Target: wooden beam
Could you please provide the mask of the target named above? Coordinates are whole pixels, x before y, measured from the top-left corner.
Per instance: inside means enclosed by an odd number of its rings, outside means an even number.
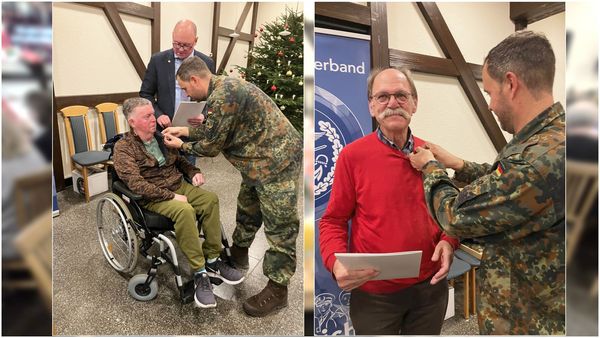
[[[315,2],[315,15],[318,15],[335,19],[354,23],[366,26],[371,26],[371,9],[367,6],[351,3],[320,2]]]
[[[407,67],[413,71],[437,75],[450,76],[457,77],[459,74],[453,62],[449,59],[403,51],[391,49],[390,52],[390,65],[396,67]]]
[[[63,108],[68,106],[75,105],[82,105],[90,107],[93,107],[100,103],[105,102],[112,102],[120,104],[126,99],[139,96],[139,92],[130,92],[126,93],[114,93],[91,95],[80,95],[70,96],[54,97],[54,111],[58,111]]]
[[[460,75],[454,63],[449,59],[393,49],[390,49],[390,66],[397,67],[407,67],[413,71],[437,75],[457,77]],[[482,65],[467,63],[477,81],[481,81]]]
[[[52,118],[52,128],[53,140],[52,144],[53,148],[53,159],[52,164],[53,168],[53,172],[55,183],[55,187],[57,192],[65,189],[65,182],[64,175],[63,171],[62,154],[60,143],[60,139],[57,119],[58,119],[57,111],[59,110],[56,102],[56,98],[54,92],[54,87],[53,85],[52,96],[53,103]]]
[[[219,35],[218,33],[220,21],[220,16],[221,2],[214,2],[213,13],[212,39],[211,42],[211,56],[216,66],[217,62],[218,44],[218,39]]]
[[[506,141],[496,121],[491,113],[472,72],[466,62],[443,17],[436,4],[431,2],[419,2],[417,4],[428,25],[445,55],[453,61],[459,73],[458,79],[489,137],[498,152],[506,145]]]
[[[372,68],[388,68],[390,64],[389,55],[387,20],[387,11],[385,2],[370,2],[369,5],[370,10],[371,32],[371,64]]]
[[[388,68],[390,65],[387,23],[387,11],[385,2],[372,2],[367,5],[370,10],[370,37],[371,59],[371,69],[380,68]],[[372,131],[376,130],[378,126],[376,119],[372,116]]]
[[[254,40],[256,32],[257,19],[259,4],[259,2],[254,2],[253,12],[252,14],[251,27],[250,34],[252,39],[251,40],[249,46],[249,51],[253,50],[254,44]]]
[[[151,19],[151,20],[156,18],[153,8],[132,2],[115,2],[111,4],[115,5],[118,12],[121,13],[130,15],[141,18]],[[93,7],[104,9],[105,7],[105,2],[76,2],[76,3]]]
[[[114,3],[106,2],[104,5],[103,9],[112,27],[130,59],[141,80],[143,80],[146,69],[146,67],[125,26],[120,16]]]
[[[151,53],[154,54],[161,50],[160,41],[160,37],[161,21],[160,17],[161,9],[161,2],[152,2],[152,6],[154,18],[151,22]]]
[[[250,42],[254,40],[254,35],[248,34],[249,33],[237,32],[240,36],[236,39],[240,40]],[[221,36],[225,37],[229,37],[230,34],[234,32],[234,30],[227,28],[223,27],[219,27],[218,30],[218,35]]]
[[[516,30],[524,29],[530,24],[539,21],[548,17],[565,11],[565,2],[510,2],[510,19],[515,24]]]
[[[217,74],[221,74],[227,64],[232,52],[235,45],[239,37],[230,38],[230,41],[225,52],[217,71]],[[252,3],[246,3],[242,13],[238,21],[234,31],[239,33],[246,19],[251,7],[252,7]]]

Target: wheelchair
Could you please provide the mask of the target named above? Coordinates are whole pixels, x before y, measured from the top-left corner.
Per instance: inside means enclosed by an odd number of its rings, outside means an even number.
[[[158,292],[158,284],[156,278],[159,266],[169,263],[173,270],[176,283],[182,303],[186,304],[192,302],[194,297],[194,290],[193,279],[183,284],[181,269],[173,241],[166,235],[170,234],[174,237],[174,222],[169,218],[145,209],[141,206],[142,196],[133,193],[119,178],[113,166],[108,166],[112,179],[111,192],[104,194],[97,205],[97,232],[103,253],[110,266],[122,274],[129,274],[136,268],[139,254],[152,262],[147,274],[137,274],[130,278],[128,284],[128,292],[135,299],[141,301],[148,301],[154,299]],[[230,247],[221,224],[222,247],[221,258],[230,265]],[[221,284],[221,280],[211,277],[211,282],[216,285]],[[151,250],[155,252],[158,247],[158,253],[151,254]]]

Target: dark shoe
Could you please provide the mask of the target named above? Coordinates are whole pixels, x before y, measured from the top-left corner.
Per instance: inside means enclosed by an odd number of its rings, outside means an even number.
[[[259,293],[246,300],[243,304],[244,311],[249,315],[255,317],[263,317],[278,310],[288,306],[288,293],[287,286],[281,285],[269,280],[269,281],[265,288]]]
[[[248,269],[249,267],[248,248],[246,248],[240,247],[234,244],[230,249],[231,255],[231,261],[236,268],[239,269]]]
[[[205,266],[208,274],[211,277],[218,278],[226,283],[231,285],[235,285],[241,283],[244,279],[244,274],[238,270],[230,266],[226,263],[221,260],[222,259],[218,259],[212,263],[207,262]]]
[[[212,290],[212,287],[209,276],[206,272],[194,274],[194,278],[195,292],[194,299],[197,306],[203,308],[211,308],[216,307],[216,300]]]

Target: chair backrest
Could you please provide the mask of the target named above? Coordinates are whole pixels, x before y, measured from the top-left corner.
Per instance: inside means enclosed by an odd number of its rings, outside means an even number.
[[[29,223],[35,218],[52,207],[52,200],[49,198],[39,198],[42,196],[51,196],[52,178],[52,168],[49,166],[37,172],[19,178],[15,181],[14,188],[14,201],[17,215],[17,224],[22,227]]]
[[[120,133],[120,130],[118,120],[118,113],[117,115],[119,105],[115,103],[106,102],[96,105],[95,107],[97,111],[98,115],[99,126],[101,138],[103,144],[116,135]]]
[[[39,290],[48,307],[52,309],[52,227],[51,208],[43,212],[23,229],[15,239],[15,245],[21,254],[32,275],[37,282]]]
[[[598,163],[582,162],[567,160],[566,166],[567,172],[566,215],[567,223],[574,223],[585,219],[597,197],[598,189]]]
[[[86,106],[76,105],[74,106],[69,106],[61,109],[65,122],[65,126],[70,154],[71,158],[75,154],[92,150],[91,137],[87,113],[90,108]]]

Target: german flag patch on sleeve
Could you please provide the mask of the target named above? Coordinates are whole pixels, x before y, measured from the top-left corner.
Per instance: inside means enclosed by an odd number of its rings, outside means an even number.
[[[504,173],[505,169],[502,163],[500,162],[498,162],[494,171],[494,172],[497,176],[501,176]]]

